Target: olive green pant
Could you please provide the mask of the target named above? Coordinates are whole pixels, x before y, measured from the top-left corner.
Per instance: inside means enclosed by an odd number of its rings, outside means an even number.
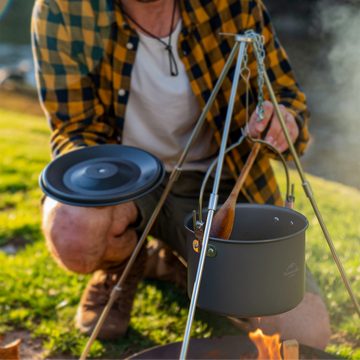
[[[149,234],[165,242],[174,250],[186,260],[187,259],[186,248],[186,230],[184,225],[187,218],[191,216],[193,210],[198,210],[200,190],[205,174],[197,171],[183,171],[180,175],[179,179],[174,183],[173,187],[164,204]],[[149,194],[135,201],[140,213],[139,222],[136,229],[139,235],[144,229],[158,202],[168,180],[168,174],[167,174],[162,185]],[[224,202],[234,186],[234,179],[222,179],[220,185],[219,194],[219,204]],[[320,291],[310,271],[306,268],[306,291],[320,295]],[[203,203],[205,208],[208,204],[209,195],[212,191],[213,182],[211,178],[207,184]],[[240,194],[238,202],[247,202],[246,198]]]

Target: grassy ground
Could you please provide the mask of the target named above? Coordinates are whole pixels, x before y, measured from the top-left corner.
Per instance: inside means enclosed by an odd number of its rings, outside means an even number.
[[[86,277],[73,275],[58,268],[51,259],[44,245],[40,229],[39,199],[41,194],[37,184],[38,174],[49,160],[48,149],[48,132],[45,120],[38,115],[30,115],[0,108],[0,246],[14,245],[19,249],[15,256],[0,252],[0,335],[26,329],[34,339],[40,339],[45,352],[42,356],[66,357],[78,356],[87,340],[74,330],[72,321],[81,292],[86,282]],[[136,298],[129,334],[123,339],[116,342],[96,342],[90,354],[94,357],[119,357],[156,344],[162,344],[181,340],[185,326],[188,303],[187,297],[170,285],[153,282],[143,282]],[[327,350],[348,358],[360,359],[360,324],[339,276],[317,222],[307,201],[298,186],[296,208],[308,217],[310,224],[308,235],[307,253],[308,261],[326,296],[330,311],[334,336]],[[316,178],[310,177],[319,205],[341,258],[353,285],[358,298],[360,297],[360,220],[358,210],[360,203],[360,192],[350,188]],[[234,329],[226,320],[197,311],[192,337],[205,337],[234,333]]]

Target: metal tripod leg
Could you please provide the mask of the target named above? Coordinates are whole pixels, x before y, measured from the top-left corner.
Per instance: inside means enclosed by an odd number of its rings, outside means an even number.
[[[327,242],[334,260],[337,266],[344,284],[348,292],[358,314],[360,317],[360,307],[358,302],[352,289],[341,262],[338,256],[332,240],[321,214],[319,210],[311,188],[310,184],[307,180],[298,156],[295,149],[290,137],[282,114],[270,81],[268,76],[265,71],[265,82],[269,92],[271,100],[274,105],[276,113],[285,136],[292,156],[298,172],[301,179],[303,188],[306,195],[309,199]]]
[[[118,282],[114,287],[110,295],[110,297],[81,355],[80,360],[85,360],[87,357],[93,343],[96,339],[109,312],[114,302],[121,294],[121,289],[150,231],[167,197],[171,190],[174,183],[180,175],[181,169],[190,149],[197,137],[206,119],[208,113],[232,64],[238,49],[240,43],[235,43],[235,45],[231,52],[227,61],[211,94],[184,149],[176,165],[172,171],[167,184],[152,215],[149,220],[140,238],[134,251],[129,259],[127,264]]]
[[[199,261],[195,280],[193,288],[185,332],[180,355],[180,359],[185,359],[187,355],[190,337],[190,334],[195,312],[200,286],[203,272],[212,222],[214,213],[216,209],[218,198],[218,192],[228,137],[237,89],[241,73],[241,69],[246,49],[246,43],[251,41],[251,39],[241,36],[237,36],[235,45],[240,43],[239,53],[236,65],[230,97],[222,138],[212,192],[210,196],[207,218],[204,233]]]

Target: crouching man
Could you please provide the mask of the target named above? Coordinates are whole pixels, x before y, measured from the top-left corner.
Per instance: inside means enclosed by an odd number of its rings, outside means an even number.
[[[54,157],[84,146],[120,143],[145,149],[161,159],[168,173],[173,169],[224,65],[233,45],[233,38],[220,36],[219,32],[242,33],[250,28],[264,36],[266,55],[266,69],[279,102],[292,140],[298,153],[302,154],[309,139],[307,125],[308,117],[305,96],[298,87],[285,52],[274,33],[268,13],[260,0],[100,0],[95,2],[63,0],[36,0],[32,25],[33,45],[40,99],[52,130],[51,144]],[[50,252],[60,265],[73,272],[94,273],[82,296],[76,318],[77,327],[84,333],[91,333],[108,298],[112,287],[118,280],[143,228],[157,203],[163,187],[160,187],[144,198],[121,205],[98,208],[84,208],[65,205],[47,198],[43,207],[43,229]],[[209,164],[216,157],[228,103],[233,71],[231,70],[218,95],[198,140],[190,152],[182,174],[172,190],[151,233],[168,244],[186,260],[184,217],[197,207],[200,186]],[[330,334],[329,317],[321,296],[309,272],[305,297],[298,307],[284,314],[262,318],[259,325],[268,333],[278,331],[284,339],[295,338],[304,344],[320,348],[325,348]],[[115,303],[99,335],[103,339],[114,339],[125,334],[137,285],[142,278],[147,256],[144,250],[138,258],[120,298]],[[282,201],[269,160],[269,154],[262,152],[257,158],[238,201],[281,205]],[[251,136],[263,136],[289,159],[288,147],[271,103],[265,102],[265,118],[260,122],[256,122],[257,69],[254,54],[250,52],[248,65],[251,72],[249,106],[252,114],[249,125]],[[220,190],[220,200],[224,200],[234,185],[234,176],[239,173],[251,148],[247,142],[228,155]],[[246,80],[241,78],[229,142],[238,140],[246,120]]]

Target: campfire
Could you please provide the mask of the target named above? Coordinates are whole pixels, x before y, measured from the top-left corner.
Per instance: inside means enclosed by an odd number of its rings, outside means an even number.
[[[259,327],[256,331],[249,333],[249,337],[256,347],[258,352],[257,360],[262,360],[266,359],[273,360],[295,360],[299,359],[299,348],[297,340],[290,340],[284,341],[282,345],[280,339],[280,334],[269,335],[265,335]],[[283,349],[283,358],[281,355],[281,346]]]
[[[211,338],[191,339],[189,348],[188,359],[236,359],[243,360],[258,359],[267,360],[272,358],[256,350],[256,347],[247,334],[239,334],[234,336],[224,336],[216,338]],[[279,356],[271,359],[297,360],[302,359],[329,359],[339,359],[333,355],[312,347],[300,344],[295,340],[287,340],[279,343],[278,350],[280,346],[281,351]],[[151,348],[130,356],[129,360],[142,359],[156,360],[161,359],[178,359],[180,354],[182,343],[176,342]],[[268,334],[262,335],[268,338]]]

